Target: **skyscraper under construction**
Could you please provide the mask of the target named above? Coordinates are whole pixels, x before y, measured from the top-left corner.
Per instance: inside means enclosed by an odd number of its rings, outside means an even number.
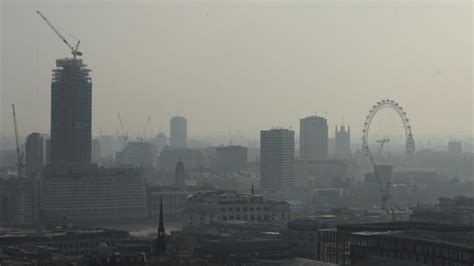
[[[53,164],[74,163],[91,163],[91,142],[92,98],[92,83],[89,74],[90,70],[82,63],[82,59],[65,58],[56,60],[56,67],[53,71],[51,89],[51,161]]]

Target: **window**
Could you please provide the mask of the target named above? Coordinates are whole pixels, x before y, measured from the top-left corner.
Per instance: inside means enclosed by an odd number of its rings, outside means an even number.
[[[223,221],[226,221],[227,219],[227,215],[223,215],[222,217]]]

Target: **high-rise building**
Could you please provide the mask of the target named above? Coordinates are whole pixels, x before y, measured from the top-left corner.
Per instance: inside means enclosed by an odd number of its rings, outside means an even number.
[[[350,128],[349,126],[347,130],[343,124],[338,131],[338,127],[336,125],[335,134],[335,157],[338,159],[350,159],[351,155],[350,144]]]
[[[260,165],[260,179],[261,189],[265,191],[276,191],[294,187],[294,158],[295,154],[294,147],[294,131],[286,129],[272,129],[270,130],[262,130],[260,136],[261,140]]]
[[[187,121],[185,117],[179,116],[174,116],[170,121],[170,143],[172,147],[186,147],[187,145]]]
[[[25,151],[25,172],[27,177],[32,177],[36,175],[40,174],[42,168],[44,163],[44,139],[40,133],[32,133],[26,138]]]
[[[67,58],[55,60],[57,68],[53,70],[51,93],[51,163],[55,164],[60,163],[91,163],[91,152],[92,90],[92,83],[89,74],[90,70],[83,63],[81,59],[76,59]]]
[[[323,160],[328,158],[328,128],[327,121],[325,118],[317,116],[312,116],[300,119],[300,158],[302,159]]]

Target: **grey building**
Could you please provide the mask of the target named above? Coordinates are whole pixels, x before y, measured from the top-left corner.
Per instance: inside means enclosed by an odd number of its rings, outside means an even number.
[[[335,134],[335,155],[336,159],[346,159],[346,160],[351,158],[350,141],[350,127],[348,127],[346,131],[346,129],[344,125],[342,125],[338,131],[338,127],[336,125]]]
[[[51,93],[51,161],[53,164],[58,163],[91,163],[91,132],[92,110],[92,83],[89,74],[90,70],[83,63],[81,59],[76,59],[67,58],[55,60],[57,68],[53,70]]]
[[[156,160],[157,156],[156,153],[156,149],[153,143],[142,141],[129,141],[124,149],[120,152],[116,152],[116,160],[119,165],[127,165],[139,167],[143,167],[148,168],[156,166]]]
[[[98,139],[93,139],[91,143],[91,160],[93,163],[97,163],[100,161],[101,155],[101,147],[100,143]]]
[[[328,128],[327,121],[325,118],[317,116],[312,116],[300,119],[300,158],[304,159],[323,160],[328,158]]]
[[[216,168],[220,171],[226,173],[233,173],[238,172],[246,168],[247,162],[247,148],[240,146],[221,146],[216,148]]]
[[[174,171],[177,163],[181,161],[185,165],[187,170],[192,171],[198,170],[203,168],[205,160],[203,152],[200,150],[194,149],[180,148],[166,147],[160,154],[158,168],[164,171]]]
[[[448,146],[448,152],[453,155],[458,156],[462,155],[462,142],[455,140],[457,141],[449,141]]]
[[[44,168],[41,184],[40,214],[42,222],[46,224],[56,224],[65,222],[82,223],[106,222],[143,221],[147,216],[147,204],[144,175],[141,168],[98,168],[96,164],[71,164],[67,165],[51,165]]]
[[[269,130],[261,130],[260,177],[260,188],[265,191],[276,191],[294,187],[294,158],[295,154],[294,143],[294,131],[286,129],[273,129]]]
[[[26,138],[25,151],[25,172],[27,177],[32,177],[41,173],[42,168],[44,163],[44,139],[40,133],[32,133]]]
[[[187,121],[185,117],[179,116],[174,116],[170,121],[170,143],[172,147],[179,147],[183,148],[187,146]]]

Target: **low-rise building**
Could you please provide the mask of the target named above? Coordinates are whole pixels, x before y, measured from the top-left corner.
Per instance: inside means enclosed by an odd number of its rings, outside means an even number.
[[[227,193],[226,193],[221,191],[215,192],[198,193],[194,194],[188,198],[184,212],[185,216],[185,225],[198,225],[224,221],[249,221],[253,222],[266,221],[285,221],[290,219],[290,206],[288,202],[265,201],[262,195]]]
[[[145,182],[141,168],[99,168],[95,165],[88,165],[83,167],[72,165],[50,165],[44,169],[44,175],[41,180],[40,219],[47,224],[54,224],[70,222],[88,224],[103,221],[113,222],[118,221],[141,221],[147,218],[147,206],[145,186]]]

